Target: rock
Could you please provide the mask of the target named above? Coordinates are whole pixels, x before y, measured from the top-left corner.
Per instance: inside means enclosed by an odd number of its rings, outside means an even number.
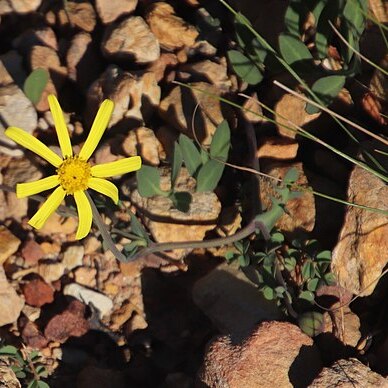
[[[313,230],[315,223],[315,202],[313,194],[311,192],[305,191],[297,198],[295,198],[287,202],[286,207],[289,214],[283,214],[276,224],[276,227],[282,231],[287,233],[294,239],[305,232],[309,232]],[[278,162],[279,163],[271,162],[267,166],[263,166],[262,171],[274,177],[283,179],[287,171],[291,168],[295,167],[298,171],[299,177],[296,183],[302,186],[308,185],[308,181],[303,171],[302,164],[298,162],[289,164]],[[271,205],[270,198],[277,195],[274,190],[274,181],[265,179],[262,179],[260,185],[260,192],[262,203],[265,208]]]
[[[98,55],[98,53],[90,34],[84,32],[80,32],[74,36],[66,55],[66,59],[68,74],[69,78],[74,81],[80,86],[82,90],[86,90],[95,79],[97,79],[101,71],[101,61]]]
[[[223,237],[230,236],[236,233],[236,232],[241,226],[242,218],[237,206],[226,207],[222,208],[219,218],[217,227],[216,232],[219,236]]]
[[[31,306],[26,304],[23,308],[22,311],[22,313],[26,316],[29,321],[34,322],[38,319],[39,319],[41,313],[41,309],[40,308]]]
[[[21,335],[26,346],[28,346],[35,349],[42,349],[46,347],[48,343],[48,341],[43,335],[40,331],[35,323],[28,321],[21,331]]]
[[[180,71],[187,72],[192,74],[195,80],[205,80],[216,86],[218,89],[224,93],[229,92],[232,86],[232,83],[228,76],[227,71],[227,67],[226,58],[222,57],[219,61],[219,63],[209,60],[210,59],[205,60],[184,65],[180,67]]]
[[[85,255],[91,255],[97,253],[101,248],[101,242],[94,236],[90,236],[86,238],[85,237],[84,244]]]
[[[282,314],[275,304],[265,299],[260,292],[255,284],[250,281],[244,273],[240,270],[236,264],[231,264],[223,263],[195,283],[192,293],[194,302],[210,319],[218,330],[223,334],[229,334],[234,338],[242,338],[251,333],[256,326],[258,322],[267,320],[282,319]],[[233,314],[229,313],[233,310]]]
[[[4,130],[9,126],[14,126],[22,128],[28,133],[32,133],[37,126],[37,114],[32,104],[19,87],[14,83],[12,78],[7,71],[2,62],[0,62],[0,114],[2,118],[0,125],[0,140],[4,145],[0,145],[0,151],[12,156],[19,156],[24,153],[15,145],[15,143],[4,135]],[[23,115],[19,113],[23,111]]]
[[[221,209],[220,203],[216,195],[212,192],[195,192],[195,180],[190,176],[185,168],[182,168],[179,176],[176,182],[175,191],[188,191],[192,196],[192,200],[189,211],[185,213],[176,209],[169,198],[160,196],[156,196],[148,198],[142,198],[136,189],[131,196],[132,203],[138,208],[144,220],[146,226],[150,231],[155,241],[160,242],[197,240],[202,241],[207,231],[214,229],[217,223],[217,219]],[[161,172],[161,189],[165,191],[170,190],[170,171],[164,168]],[[188,247],[187,249],[174,251],[174,258],[181,258],[192,250]]]
[[[13,46],[20,52],[26,53],[30,51],[33,46],[45,46],[51,48],[56,51],[58,50],[58,44],[57,39],[55,33],[52,28],[45,26],[44,27],[32,29],[28,29],[17,37],[13,42]]]
[[[96,287],[96,279],[97,271],[95,268],[85,267],[78,267],[74,272],[74,276],[75,282],[79,284],[87,287],[94,288]]]
[[[258,97],[256,92],[255,92],[244,101],[243,106],[244,109],[241,112],[246,120],[252,123],[260,123],[266,121],[264,117],[263,118],[263,113],[261,105],[258,102]]]
[[[21,388],[21,385],[15,374],[15,372],[8,366],[4,365],[0,365],[0,388]],[[0,3],[0,15],[1,13],[2,6]]]
[[[131,13],[135,10],[137,6],[138,0],[96,0],[95,6],[98,14],[103,24],[107,24],[113,22],[121,16]]]
[[[162,146],[152,130],[146,127],[139,127],[134,130],[130,131],[128,135],[124,140],[122,144],[122,148],[127,156],[132,156],[141,155],[143,162],[150,165],[156,166],[160,165],[159,152]]]
[[[49,262],[45,262],[47,263],[40,263],[38,267],[38,274],[44,279],[46,283],[50,283],[54,282],[58,280],[64,275],[66,268],[65,264],[64,264],[60,262],[55,263]]]
[[[258,145],[256,156],[259,158],[268,158],[277,160],[294,159],[297,154],[299,143],[289,138],[276,136],[278,137],[262,137],[260,140],[260,145]]]
[[[0,327],[15,322],[19,317],[24,305],[24,300],[17,294],[15,290],[8,281],[5,274],[4,270],[2,266],[0,266],[0,303],[1,307],[0,322]]]
[[[388,387],[388,380],[373,371],[358,360],[354,358],[347,360],[342,359],[337,361],[330,367],[325,367],[313,381],[309,388],[323,388],[330,387],[353,388],[361,388],[384,387]]]
[[[297,133],[295,127],[295,131],[289,129],[285,127],[293,128],[293,124],[302,127],[309,122],[317,118],[321,114],[320,112],[315,114],[310,115],[305,111],[306,103],[302,100],[294,95],[288,94],[284,94],[281,98],[277,103],[275,107],[275,118],[278,128],[279,133],[280,135],[294,139]]]
[[[158,41],[149,28],[144,19],[139,16],[134,16],[123,20],[117,25],[113,25],[106,29],[101,45],[102,51],[106,57],[115,60],[126,60],[133,61],[137,64],[143,64],[155,61],[160,57],[160,49]]]
[[[37,264],[39,260],[43,258],[45,254],[45,253],[39,244],[33,240],[30,240],[26,241],[21,251],[22,256],[24,259],[26,266],[33,266]]]
[[[355,348],[357,344],[361,337],[360,326],[360,320],[358,316],[350,310],[349,306],[345,306],[342,308],[338,308],[340,303],[335,304],[331,307],[332,311],[324,313],[324,327],[323,332],[329,332],[334,334],[340,339],[343,344],[351,346]]]
[[[4,226],[0,226],[0,265],[1,265],[12,255],[17,251],[20,245],[21,241]]]
[[[36,104],[36,108],[40,111],[47,111],[49,108],[47,98],[49,94],[57,94],[57,92],[62,86],[67,76],[67,71],[66,67],[62,66],[58,55],[56,51],[49,47],[38,45],[31,47],[29,60],[31,69],[32,70],[39,68],[46,69],[49,73],[49,80],[46,85],[42,94],[40,101]]]
[[[160,102],[160,88],[157,84],[154,73],[146,72],[135,77],[134,75],[124,71],[118,67],[113,65],[108,67],[99,79],[92,84],[88,91],[87,108],[89,115],[89,121],[93,120],[99,106],[102,101],[107,98],[111,99],[115,104],[115,108],[110,121],[110,126],[113,126],[121,121],[125,129],[134,124],[140,125],[148,119]]]
[[[14,188],[17,183],[33,181],[40,179],[43,176],[40,170],[26,157],[21,157],[23,158],[12,159],[8,164],[6,169],[4,173],[3,183]]]
[[[53,317],[48,323],[44,330],[44,334],[47,339],[63,343],[71,336],[78,337],[82,336],[88,332],[89,328],[88,321],[84,318],[85,310],[85,305],[74,299],[69,305],[65,311]]]
[[[75,283],[72,283],[65,286],[63,291],[64,295],[72,296],[88,305],[91,304],[99,311],[101,317],[108,315],[111,311],[113,307],[113,303],[111,299],[105,295],[102,294]]]
[[[66,218],[61,216],[57,213],[53,213],[49,218],[44,225],[38,232],[39,234],[51,236],[55,234],[71,235],[75,233],[78,223],[77,219],[74,217],[70,217]]]
[[[321,362],[319,353],[311,338],[306,335],[296,326],[289,323],[272,321],[263,323],[242,343],[234,344],[229,336],[221,337],[211,343],[205,356],[204,363],[199,373],[199,381],[209,387],[223,388],[258,387],[262,388],[306,386],[311,382],[321,368]]]
[[[88,2],[67,2],[66,9],[67,10],[66,14],[66,18],[68,16],[72,25],[84,31],[88,32],[92,32],[96,24],[96,15],[93,6]]]
[[[83,246],[73,245],[75,246],[70,246],[66,249],[64,253],[62,262],[65,266],[67,270],[71,271],[73,269],[82,265],[83,263],[84,252],[84,248]]]
[[[353,293],[365,296],[372,294],[382,272],[388,262],[388,216],[378,213],[353,207],[347,207],[344,223],[332,255],[332,270],[336,275],[339,284]],[[375,176],[360,167],[356,166],[351,174],[348,187],[347,200],[352,203],[380,209],[388,211],[388,188],[385,183]]]
[[[172,53],[161,53],[160,57],[155,61],[151,64],[148,70],[154,74],[157,82],[158,82],[165,78],[165,74],[167,70],[167,69],[176,67],[179,63],[176,55]],[[175,77],[171,79],[167,78],[172,81]]]
[[[192,83],[192,87],[199,89],[197,90],[191,90],[178,86],[174,87],[171,91],[161,102],[159,106],[160,114],[165,121],[181,132],[192,138],[194,129],[199,139],[203,145],[210,145],[212,137],[217,127],[225,118],[223,112],[224,107],[216,96],[220,96],[220,92],[215,86],[202,82]],[[199,105],[194,122],[194,128],[191,127],[192,118],[197,104]],[[204,91],[204,93],[198,90]]]
[[[9,13],[15,12],[18,14],[24,14],[36,11],[41,4],[43,0],[8,0],[10,1],[5,1],[0,3],[0,15],[3,15]]]
[[[381,0],[369,0],[369,4],[370,10],[371,10],[374,17],[381,23],[388,23],[388,5],[385,1]]]
[[[16,50],[10,50],[4,54],[0,55],[0,61],[2,66],[0,64],[0,85],[15,82],[18,86],[22,86],[27,76],[27,74],[24,67],[23,58]],[[6,70],[6,72],[2,71],[3,67],[3,65]]]
[[[22,286],[23,293],[27,304],[36,307],[40,307],[45,304],[53,302],[54,298],[54,290],[50,285],[39,279],[35,279],[28,282]]]
[[[173,7],[169,4],[165,2],[158,2],[152,4],[149,8],[146,18],[152,32],[158,40],[162,48],[169,50],[175,50],[185,46],[190,47],[194,46],[195,41],[199,34],[197,30],[194,26],[190,25],[181,18],[177,16]]]

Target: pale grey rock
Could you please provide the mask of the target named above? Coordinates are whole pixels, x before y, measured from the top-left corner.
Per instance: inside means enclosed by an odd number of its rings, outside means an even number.
[[[82,302],[88,305],[91,304],[97,309],[102,317],[108,315],[112,311],[113,307],[113,303],[111,299],[105,295],[95,291],[87,288],[76,283],[72,283],[65,286],[63,291],[64,295],[72,296]]]
[[[98,14],[102,23],[106,24],[110,23],[114,21],[122,15],[131,13],[135,10],[139,0],[96,0],[95,6]]]

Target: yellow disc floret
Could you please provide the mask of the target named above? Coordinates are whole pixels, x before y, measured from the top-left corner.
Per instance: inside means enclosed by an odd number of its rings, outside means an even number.
[[[91,165],[87,162],[76,155],[76,156],[66,158],[58,168],[57,172],[59,179],[60,184],[67,194],[74,194],[74,192],[87,190],[88,186],[89,179],[91,176]]]

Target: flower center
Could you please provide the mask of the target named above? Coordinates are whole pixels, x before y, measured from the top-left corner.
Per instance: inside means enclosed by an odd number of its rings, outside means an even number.
[[[89,163],[79,158],[77,155],[72,157],[67,157],[58,168],[57,172],[59,179],[60,184],[67,194],[74,194],[74,192],[82,190],[83,191],[88,188],[88,182],[91,175],[91,167]]]

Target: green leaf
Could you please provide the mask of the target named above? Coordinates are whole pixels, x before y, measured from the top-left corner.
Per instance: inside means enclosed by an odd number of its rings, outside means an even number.
[[[11,345],[5,345],[0,348],[0,356],[15,356],[18,351],[19,350],[15,347]]]
[[[260,83],[263,78],[263,74],[259,68],[251,59],[240,52],[236,50],[228,50],[227,55],[235,73],[244,81],[251,85],[256,85]]]
[[[285,266],[288,271],[291,272],[295,269],[296,263],[296,262],[295,258],[291,257],[287,258],[285,258]]]
[[[303,5],[301,1],[297,0],[290,1],[285,13],[284,18],[285,26],[288,33],[294,36],[298,37],[300,34],[300,23],[304,16],[303,11]]]
[[[317,312],[307,312],[300,315],[299,314],[298,320],[298,324],[302,331],[311,337],[313,337],[321,333],[323,329],[323,325],[324,321],[323,316],[321,313]]]
[[[276,293],[275,293],[274,289],[273,289],[268,286],[264,286],[261,291],[262,291],[264,298],[268,300],[272,300],[276,297]]]
[[[183,157],[182,152],[180,146],[178,142],[174,142],[174,149],[172,161],[171,181],[171,185],[172,189],[175,186],[176,180],[178,176],[183,163]]]
[[[314,263],[309,260],[305,262],[302,267],[302,275],[305,281],[306,280],[311,279],[315,277],[315,268]]]
[[[324,275],[324,281],[325,281],[327,285],[335,285],[336,283],[336,278],[334,274],[330,272]]]
[[[49,78],[49,74],[47,70],[42,68],[34,69],[26,79],[24,83],[23,89],[25,94],[30,100],[33,104],[37,104],[40,101],[43,91],[47,84]]]
[[[309,302],[313,302],[314,300],[314,296],[313,292],[309,291],[303,291],[299,294],[298,298],[301,299],[305,300]]]
[[[227,251],[229,252],[226,252],[224,256],[227,261],[229,262],[235,259],[235,253],[231,251]]]
[[[283,234],[279,232],[276,232],[271,234],[271,241],[277,244],[280,244],[284,242],[284,236]]]
[[[240,255],[238,258],[238,262],[240,267],[246,267],[250,264],[250,260],[249,256],[245,255],[244,257],[244,255]]]
[[[227,121],[225,119],[217,128],[213,136],[210,147],[210,153],[211,157],[220,159],[224,161],[227,160],[231,142],[230,137],[230,129]]]
[[[313,278],[315,279],[310,279],[307,284],[307,287],[308,291],[315,292],[317,289],[320,280],[317,278]]]
[[[365,17],[363,13],[364,12],[359,3],[365,3],[361,6],[363,6],[364,10],[367,9],[367,1],[353,0],[347,0],[342,14],[347,23],[349,27],[352,31],[355,36],[359,37],[362,33],[365,27]]]
[[[186,192],[172,192],[169,197],[173,203],[174,205],[179,211],[187,213],[190,209],[190,205],[192,200],[192,197],[190,193]]]
[[[36,365],[35,371],[39,376],[43,377],[47,377],[48,373],[44,365],[38,365],[37,367]]]
[[[209,154],[205,150],[201,148],[200,150],[200,154],[202,165],[206,163],[209,159]]]
[[[296,63],[308,60],[313,60],[312,56],[310,52],[304,43],[300,40],[291,35],[285,33],[281,33],[279,37],[279,49],[282,56],[285,61],[290,65],[296,64]]]
[[[41,380],[40,381],[39,379],[37,388],[50,388],[48,384]]]
[[[201,192],[212,191],[217,187],[218,183],[221,178],[224,168],[223,164],[215,160],[209,160],[206,164],[201,167],[198,173],[197,180],[197,192]]]
[[[199,168],[202,165],[202,161],[200,153],[197,148],[194,144],[192,140],[182,133],[179,137],[179,143],[185,165],[189,172],[191,176],[195,176]]]
[[[132,212],[130,213],[131,219],[131,232],[137,236],[147,239],[148,239],[148,236],[145,230],[142,225],[134,214]]]
[[[149,166],[143,165],[141,169],[136,172],[138,187],[139,194],[143,197],[151,197],[157,195],[165,195],[167,194],[160,189],[160,174],[157,168]]]
[[[335,99],[343,87],[346,80],[345,76],[335,75],[319,78],[311,87],[312,91],[320,98],[322,103],[327,106]],[[306,113],[312,114],[318,112],[320,109],[310,104],[306,104]]]
[[[329,250],[325,250],[320,252],[316,255],[316,260],[319,262],[331,262],[331,251]]]

